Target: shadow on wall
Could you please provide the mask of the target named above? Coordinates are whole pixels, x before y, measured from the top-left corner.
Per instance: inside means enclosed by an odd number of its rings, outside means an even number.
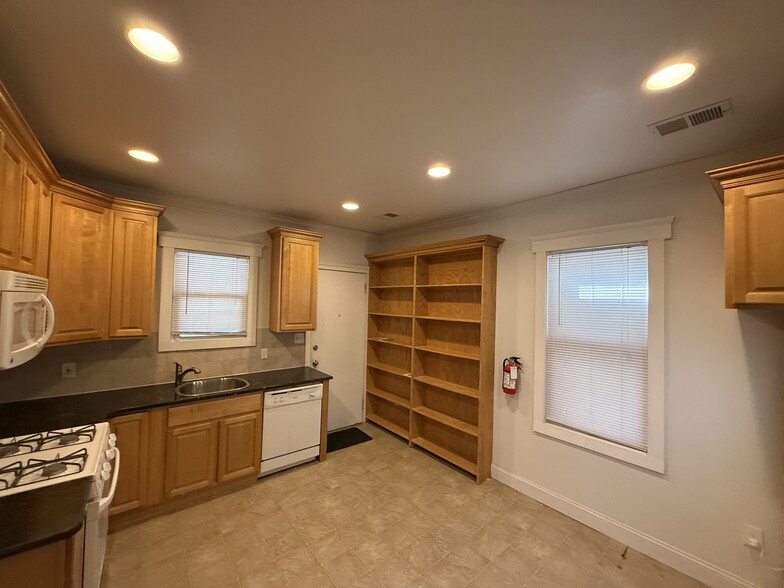
[[[776,309],[750,309],[737,312],[749,373],[749,379],[752,385],[752,396],[759,426],[756,430],[759,436],[758,445],[763,452],[768,466],[766,470],[771,478],[769,482],[769,488],[775,489],[780,500],[784,486],[784,417],[784,311]],[[768,336],[760,336],[763,332]]]

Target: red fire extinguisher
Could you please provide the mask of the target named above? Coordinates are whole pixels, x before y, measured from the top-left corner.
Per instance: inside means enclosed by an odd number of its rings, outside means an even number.
[[[522,371],[522,365],[519,357],[513,357],[504,358],[503,365],[503,382],[502,384],[503,392],[512,395],[517,393],[517,381]]]

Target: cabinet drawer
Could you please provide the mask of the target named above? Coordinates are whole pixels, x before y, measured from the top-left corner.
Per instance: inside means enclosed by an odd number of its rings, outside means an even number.
[[[168,409],[168,428],[210,420],[214,420],[229,416],[252,412],[261,411],[261,394],[250,394],[241,396],[219,400],[200,402]]]

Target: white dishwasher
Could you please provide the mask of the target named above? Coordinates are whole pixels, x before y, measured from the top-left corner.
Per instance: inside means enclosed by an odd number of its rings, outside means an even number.
[[[262,445],[262,458],[260,466],[260,477],[310,460],[318,456],[320,447],[321,417],[321,408],[323,393],[323,384],[315,384],[265,393],[264,399]]]

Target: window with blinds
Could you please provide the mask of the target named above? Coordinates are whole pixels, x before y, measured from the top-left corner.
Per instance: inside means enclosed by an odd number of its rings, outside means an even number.
[[[546,260],[545,377],[544,417],[546,421],[644,452],[648,450],[648,246],[643,243],[607,247],[547,252]]]
[[[250,257],[175,249],[171,318],[171,335],[175,339],[246,337],[248,325],[249,271]]]

